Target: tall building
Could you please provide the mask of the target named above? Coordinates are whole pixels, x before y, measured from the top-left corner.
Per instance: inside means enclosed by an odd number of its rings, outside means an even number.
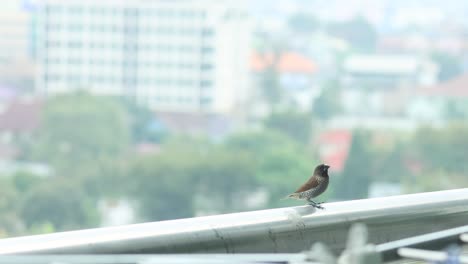
[[[0,93],[11,91],[17,92],[22,91],[28,91],[32,89],[34,76],[34,68],[30,46],[31,42],[31,13],[24,9],[19,0],[6,0],[1,2],[0,6]],[[4,100],[0,97],[0,101]]]
[[[230,112],[241,107],[248,95],[249,70],[248,66],[250,37],[248,16],[242,1],[214,0],[171,0],[110,1],[74,0],[68,1],[46,0],[39,9],[38,24],[38,48],[37,52],[39,67],[36,79],[37,91],[45,95],[84,89],[96,94],[132,96],[140,103],[156,110],[186,111]]]

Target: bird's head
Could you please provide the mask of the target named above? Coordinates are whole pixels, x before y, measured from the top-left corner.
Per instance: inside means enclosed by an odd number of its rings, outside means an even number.
[[[328,170],[330,167],[330,166],[325,164],[321,164],[319,165],[315,168],[314,173],[315,175],[324,176],[328,176]]]

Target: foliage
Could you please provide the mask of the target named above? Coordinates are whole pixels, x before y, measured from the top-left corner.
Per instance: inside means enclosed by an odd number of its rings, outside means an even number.
[[[46,105],[43,117],[43,124],[38,136],[38,141],[34,148],[35,157],[50,164],[59,171],[67,171],[68,174],[73,174],[75,168],[82,168],[83,164],[94,161],[104,156],[110,156],[117,155],[123,151],[127,147],[130,135],[127,116],[123,108],[112,99],[100,97],[94,97],[90,95],[82,93],[56,96],[50,99]]]
[[[17,191],[12,183],[6,179],[1,179],[0,182],[0,237],[4,237],[14,235],[18,235],[24,232],[24,228],[23,223],[18,214],[17,202],[19,198],[19,196]]]
[[[261,86],[263,96],[266,100],[269,105],[272,109],[276,108],[281,101],[283,97],[283,91],[279,81],[279,74],[276,69],[276,65],[274,64],[268,67],[267,67],[265,71],[260,74]],[[275,54],[275,56],[279,56],[279,54]]]
[[[167,135],[167,131],[165,131],[163,127],[158,126],[158,124],[155,118],[155,114],[149,109],[145,107],[139,105],[131,99],[120,98],[119,102],[120,102],[125,109],[129,120],[129,124],[131,129],[132,142],[136,143],[143,142],[161,142]]]
[[[230,138],[226,144],[230,150],[240,149],[249,153],[254,157],[257,165],[256,174],[259,185],[267,190],[269,194],[268,207],[274,207],[279,206],[285,203],[279,200],[292,192],[306,180],[310,175],[316,163],[310,153],[301,145],[284,135],[273,131],[266,132],[256,132],[237,134]]]
[[[335,115],[341,112],[342,110],[340,102],[340,90],[341,88],[337,80],[333,80],[325,84],[320,95],[314,101],[312,109],[312,114],[322,120],[326,120]]]
[[[338,183],[337,183],[335,196],[340,199],[348,200],[349,199],[354,199],[367,198],[369,186],[372,178],[371,167],[373,157],[367,143],[368,141],[368,136],[366,132],[362,131],[356,131],[353,135],[352,143],[348,158],[345,164],[343,172]]]
[[[311,14],[303,13],[299,13],[292,15],[288,20],[288,25],[293,31],[301,33],[311,33],[317,29],[319,25],[319,23],[317,19]]]
[[[374,50],[376,45],[377,39],[377,33],[375,29],[364,17],[359,16],[349,21],[332,23],[327,26],[329,32],[334,35],[342,38],[348,41],[351,45],[356,51],[365,52],[370,52]]]
[[[78,186],[81,186],[72,181],[60,180],[62,181],[49,182],[42,184],[30,192],[28,192],[24,198],[20,211],[20,214],[27,227],[36,227],[40,225],[45,225],[50,224],[59,230],[67,230],[93,226],[97,224],[98,220],[95,207],[90,204],[91,201],[87,200],[86,196]]]
[[[12,180],[15,188],[19,193],[23,193],[27,192],[33,188],[41,182],[42,180],[39,176],[29,172],[24,171],[20,171],[16,173],[13,176]]]
[[[270,115],[265,121],[265,125],[267,129],[280,132],[290,137],[300,143],[307,144],[309,141],[311,130],[311,116],[308,114],[295,111],[286,111],[284,112],[275,112]]]
[[[247,209],[247,199],[261,189],[269,193],[267,202],[259,207],[272,207],[283,206],[291,202],[279,200],[293,191],[307,179],[318,162],[314,154],[307,148],[311,132],[312,114],[292,111],[275,111],[264,121],[264,131],[236,133],[216,144],[205,138],[195,138],[187,136],[169,136],[155,139],[152,131],[145,128],[152,121],[151,113],[131,103],[103,97],[98,98],[86,94],[60,95],[47,101],[44,116],[44,124],[38,134],[37,144],[30,147],[35,153],[28,158],[34,160],[39,159],[53,165],[56,174],[46,179],[26,172],[21,172],[1,181],[0,196],[0,236],[57,231],[88,227],[98,224],[96,205],[99,199],[107,197],[126,197],[136,202],[142,220],[162,220],[193,216],[205,211],[218,213],[238,211]],[[367,132],[358,131],[354,134],[350,154],[341,177],[333,176],[331,185],[323,199],[334,189],[338,199],[367,198],[368,185],[375,179],[406,183],[408,190],[422,191],[466,185],[468,139],[462,135],[468,134],[468,125],[457,123],[444,128],[424,127],[417,131],[410,140],[400,142],[387,149],[369,148],[370,142]],[[337,83],[330,82],[316,103],[313,113],[323,119],[330,118],[340,107],[335,105]],[[149,141],[162,143],[157,154],[136,156],[129,151],[128,144]],[[408,160],[422,165],[420,171],[409,171],[407,164]]]
[[[416,133],[414,137],[414,148],[418,159],[422,162],[424,167],[428,170],[442,170],[451,173],[455,173],[468,174],[468,157],[467,153],[468,145],[468,138],[464,135],[468,135],[468,127],[463,123],[454,123],[445,128],[439,129],[428,127],[421,127]]]
[[[452,55],[440,52],[436,52],[431,55],[432,59],[436,62],[439,67],[439,71],[438,78],[439,81],[446,81],[451,79],[461,74],[462,72],[462,68],[460,60],[453,56]]]
[[[371,152],[372,158],[373,156],[372,162],[369,166],[373,175],[372,181],[382,181],[398,183],[401,182],[403,177],[410,177],[411,173],[408,169],[405,163],[405,159],[407,158],[407,151],[402,142],[396,142],[395,144],[389,151],[372,149]]]
[[[456,121],[462,121],[468,119],[468,107],[466,99],[462,98],[457,98],[453,99],[447,99],[444,106],[443,112],[444,116],[447,120]]]
[[[280,82],[280,74],[278,70],[278,64],[285,49],[285,44],[283,40],[279,39],[275,39],[265,35],[263,41],[266,45],[260,50],[258,50],[259,54],[265,65],[265,69],[257,74],[258,84],[262,98],[266,101],[270,109],[275,109],[282,103],[284,96],[284,92]]]
[[[188,171],[190,167],[190,158],[181,154],[181,156],[174,154],[166,154],[163,156],[149,156],[136,161],[130,169],[131,181],[129,184],[133,187],[130,194],[138,201],[140,214],[143,219],[152,221],[179,218],[192,216],[194,212],[192,201],[194,191],[192,187],[192,183]]]
[[[79,176],[81,183],[80,187],[86,194],[88,196],[95,200],[97,200],[102,197],[112,197],[117,198],[125,195],[128,189],[125,182],[126,176],[129,170],[129,166],[126,155],[125,157],[102,157],[98,160],[92,163],[88,163],[85,167],[79,170]]]
[[[244,202],[246,196],[257,188],[257,180],[255,177],[255,162],[249,153],[239,150],[232,150],[222,147],[217,147],[216,149],[200,156],[200,160],[195,166],[193,179],[196,181],[194,186],[197,186],[198,193],[206,198],[214,200],[219,202],[213,205],[219,212],[230,212],[241,209],[245,207]]]
[[[131,179],[134,183],[134,189],[133,194],[140,203],[140,213],[146,220],[159,220],[186,217],[194,215],[195,209],[194,199],[198,194],[213,201],[213,206],[220,212],[229,212],[241,207],[242,195],[247,193],[256,187],[254,173],[254,163],[246,154],[240,151],[229,151],[220,146],[207,145],[203,146],[196,142],[186,144],[183,148],[175,148],[170,143],[171,148],[164,147],[164,155],[155,155],[137,160],[130,171]]]

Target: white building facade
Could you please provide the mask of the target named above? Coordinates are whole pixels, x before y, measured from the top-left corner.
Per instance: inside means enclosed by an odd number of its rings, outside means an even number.
[[[201,0],[193,1],[179,0],[167,1],[163,0],[115,1],[67,0],[69,1],[46,0],[40,8],[38,20],[38,70],[36,78],[36,88],[39,93],[47,95],[83,89],[95,94],[126,96],[134,98],[140,103],[156,110],[179,111],[229,112],[241,107],[248,96],[249,79],[250,23],[243,2]]]

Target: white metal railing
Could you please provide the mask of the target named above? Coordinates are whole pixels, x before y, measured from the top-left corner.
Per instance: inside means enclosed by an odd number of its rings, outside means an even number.
[[[335,254],[344,250],[348,230],[351,224],[358,222],[367,224],[370,243],[377,244],[468,224],[468,189],[453,190],[331,203],[324,204],[325,210],[318,211],[310,206],[302,206],[202,217],[157,222],[123,226],[93,229],[5,239],[0,239],[0,254],[124,254],[157,253],[295,253],[309,249],[314,242],[322,242],[330,247]]]

